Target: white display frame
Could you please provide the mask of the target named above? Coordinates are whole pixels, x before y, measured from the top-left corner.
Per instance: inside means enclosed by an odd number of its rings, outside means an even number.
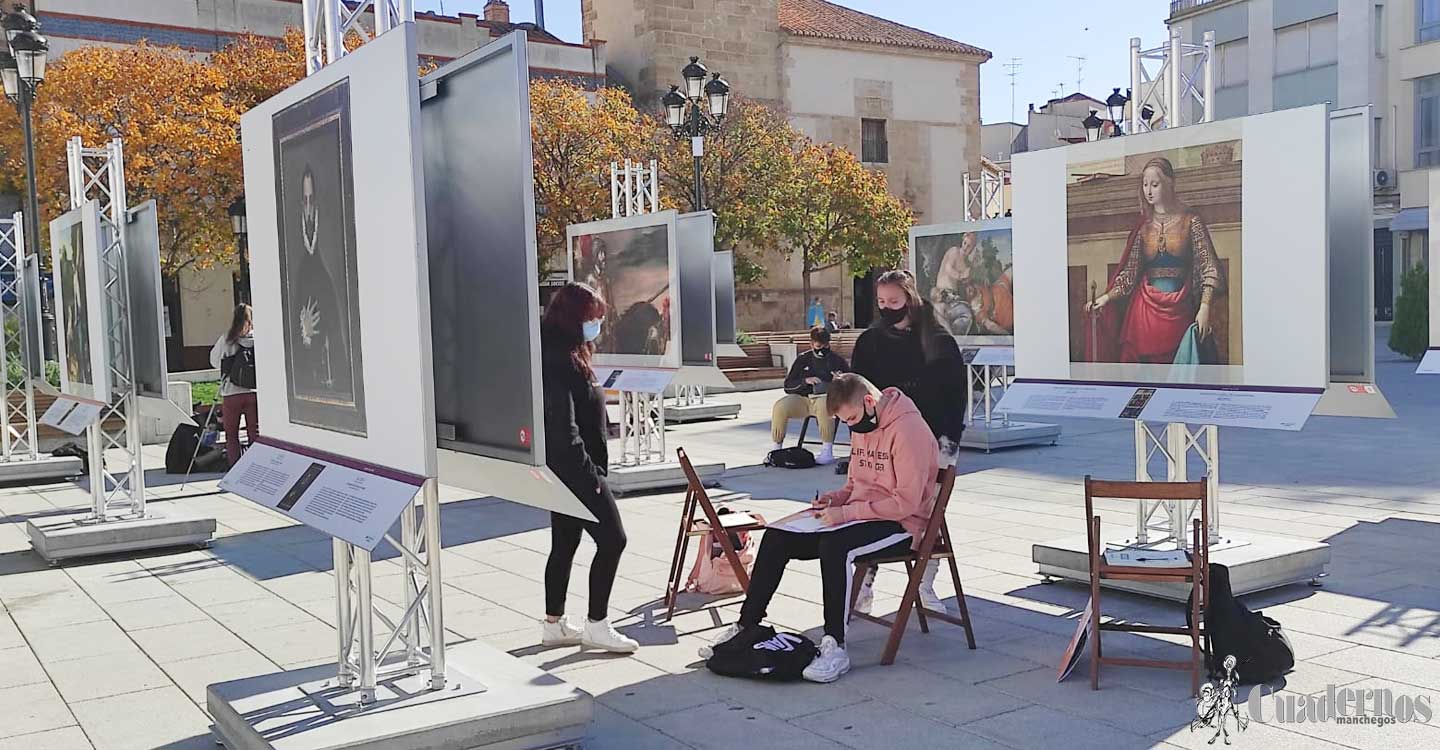
[[[919,281],[919,258],[917,250],[917,238],[955,234],[998,231],[1011,231],[1012,274],[1015,262],[1013,218],[1009,217],[910,227],[908,238],[909,257],[908,270]],[[953,335],[959,346],[1014,346],[1014,333],[1010,335]]]
[[[356,49],[246,113],[241,119],[249,227],[249,248],[255,316],[258,391],[278,394],[259,401],[266,436],[344,457],[427,477],[437,476],[425,212],[421,155],[416,41],[413,24],[404,24]],[[350,116],[358,304],[363,322],[360,339],[364,385],[366,436],[291,423],[288,403],[281,305],[279,243],[272,118],[282,110],[348,78],[350,82]]]
[[[1311,106],[1015,155],[1013,189],[1015,222],[1013,239],[1016,275],[1026,281],[1015,294],[1017,369],[1032,379],[1175,387],[1165,376],[1166,365],[1120,365],[1137,376],[1128,378],[1074,378],[1069,356],[1068,325],[1056,325],[1056,320],[1068,320],[1066,176],[1071,163],[1123,158],[1127,153],[1158,152],[1231,140],[1242,140],[1242,240],[1244,271],[1242,298],[1243,363],[1229,368],[1230,379],[1187,381],[1189,387],[1247,387],[1324,389],[1329,381],[1328,104]],[[1303,248],[1308,254],[1296,258],[1273,250]],[[1285,218],[1267,220],[1266,214]]]
[[[630,367],[643,367],[677,369],[682,365],[681,332],[680,276],[676,227],[678,212],[672,209],[661,212],[569,225],[567,229],[566,254],[567,279],[575,281],[574,255],[575,241],[578,236],[660,226],[667,227],[667,247],[669,267],[670,338],[665,355],[639,355],[596,352],[593,358],[595,366]],[[613,300],[604,300],[609,305],[613,305]]]
[[[101,279],[101,225],[99,201],[92,199],[82,205],[63,214],[50,222],[52,271],[57,274],[60,267],[59,250],[62,234],[78,223],[82,229],[82,247],[77,250],[84,257],[86,302],[85,314],[87,318],[92,380],[88,385],[71,381],[67,365],[67,347],[64,333],[66,324],[63,285],[57,280],[54,286],[53,314],[55,318],[57,351],[61,380],[61,393],[110,404],[111,399],[110,356],[107,345],[104,286]]]

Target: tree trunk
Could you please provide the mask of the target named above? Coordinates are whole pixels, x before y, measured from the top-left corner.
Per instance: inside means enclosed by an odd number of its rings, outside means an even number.
[[[804,318],[804,327],[808,329],[811,323],[809,318],[810,312],[810,306],[812,295],[811,291],[812,285],[811,276],[813,272],[807,259],[802,264],[802,307]]]

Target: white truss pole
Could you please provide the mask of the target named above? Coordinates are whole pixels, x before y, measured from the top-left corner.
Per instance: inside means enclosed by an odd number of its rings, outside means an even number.
[[[28,369],[31,339],[29,334],[37,322],[38,310],[29,310],[26,304],[30,265],[33,253],[27,253],[22,214],[17,210],[10,219],[0,220],[0,269],[10,272],[0,291],[0,301],[7,295],[15,301],[8,303],[1,302],[0,321],[17,320],[17,336],[12,338],[0,327],[0,337],[3,341],[3,363],[19,362],[24,376],[17,388],[10,382],[7,369],[5,378],[0,384],[0,438],[4,461],[39,460],[34,398],[34,385]],[[19,393],[23,403],[17,407],[11,403],[11,397]],[[15,424],[15,411],[19,411],[23,422]]]
[[[1130,60],[1132,99],[1130,103],[1130,122],[1126,134],[1135,134],[1140,132],[1140,124],[1142,120],[1140,113],[1144,102],[1148,97],[1148,90],[1143,87],[1144,82],[1141,55],[1141,41],[1139,37],[1131,37],[1130,42]]]
[[[307,75],[312,74],[325,65],[335,62],[346,53],[344,38],[349,31],[356,30],[363,36],[369,36],[360,22],[366,11],[372,11],[375,18],[375,36],[404,24],[414,22],[414,0],[363,0],[352,10],[341,0],[302,0],[302,9]]]
[[[1215,35],[1214,30],[1205,31],[1203,39],[1204,57],[1202,62],[1203,92],[1203,114],[1201,122],[1212,122],[1215,118],[1214,96],[1215,92],[1214,67]]]

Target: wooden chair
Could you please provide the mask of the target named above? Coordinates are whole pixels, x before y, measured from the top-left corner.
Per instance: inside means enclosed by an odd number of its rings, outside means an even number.
[[[1204,664],[1201,642],[1202,634],[1201,609],[1209,604],[1208,531],[1209,503],[1206,479],[1193,482],[1159,482],[1101,481],[1085,476],[1085,496],[1091,596],[1089,605],[1090,619],[1089,645],[1091,660],[1091,685],[1093,690],[1099,690],[1099,675],[1102,665],[1110,665],[1190,670],[1192,674],[1192,692],[1198,695]],[[1112,565],[1105,561],[1100,518],[1094,511],[1094,498],[1125,499],[1139,501],[1170,500],[1200,503],[1200,515],[1192,521],[1192,550],[1189,565],[1171,567],[1124,566]],[[1101,581],[1106,579],[1156,583],[1191,584],[1196,594],[1191,597],[1191,626],[1181,627],[1102,622],[1101,597]],[[1103,631],[1189,635],[1193,651],[1189,661],[1170,661],[1102,656],[1101,637]]]
[[[890,628],[890,636],[880,661],[884,666],[894,663],[912,608],[917,615],[922,632],[929,633],[927,615],[964,628],[969,649],[974,650],[976,646],[967,605],[954,556],[954,545],[944,516],[955,481],[954,467],[941,470],[937,478],[938,492],[919,547],[904,555],[886,556],[869,555],[856,559],[851,591],[850,613],[855,616]],[[893,621],[853,611],[865,577],[870,569],[886,563],[902,563],[906,566],[909,582]],[[919,600],[918,591],[925,569],[931,559],[947,559],[954,585],[960,616],[956,617],[947,613],[926,609]]]
[[[687,489],[670,570],[665,600],[667,610],[666,621],[672,619],[678,595],[684,586],[685,566],[685,556],[690,537],[704,537],[717,528],[725,528],[729,532],[751,532],[764,528],[762,523],[750,523],[723,527],[715,508],[683,448],[677,448],[679,462],[687,477]],[[718,535],[724,555],[731,565],[744,591],[748,592],[749,577],[730,539],[730,533]],[[697,509],[704,516],[696,518]]]

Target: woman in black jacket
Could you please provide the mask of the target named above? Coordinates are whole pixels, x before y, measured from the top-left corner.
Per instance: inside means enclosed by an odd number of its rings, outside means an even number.
[[[876,282],[877,320],[858,339],[852,356],[851,369],[880,388],[897,387],[914,401],[939,443],[939,465],[943,468],[954,465],[965,426],[966,369],[956,342],[937,321],[932,307],[920,297],[913,275],[903,270],[892,270],[881,275]],[[938,569],[938,561],[932,560],[927,567],[919,593],[924,607],[944,612],[943,602],[934,591],[933,582]],[[855,604],[856,611],[868,612],[873,598],[872,586],[874,571],[873,567]]]
[[[579,645],[619,653],[634,653],[639,643],[617,632],[608,621],[608,605],[619,562],[627,540],[616,503],[605,481],[608,471],[607,420],[602,392],[593,383],[591,357],[607,307],[593,289],[583,284],[569,283],[555,293],[546,309],[541,327],[542,361],[547,465],[598,520],[592,523],[557,513],[551,513],[552,547],[545,571],[546,618],[542,625],[543,645]],[[571,569],[583,530],[590,535],[597,549],[590,568],[588,618],[582,627],[565,617],[565,602]]]

